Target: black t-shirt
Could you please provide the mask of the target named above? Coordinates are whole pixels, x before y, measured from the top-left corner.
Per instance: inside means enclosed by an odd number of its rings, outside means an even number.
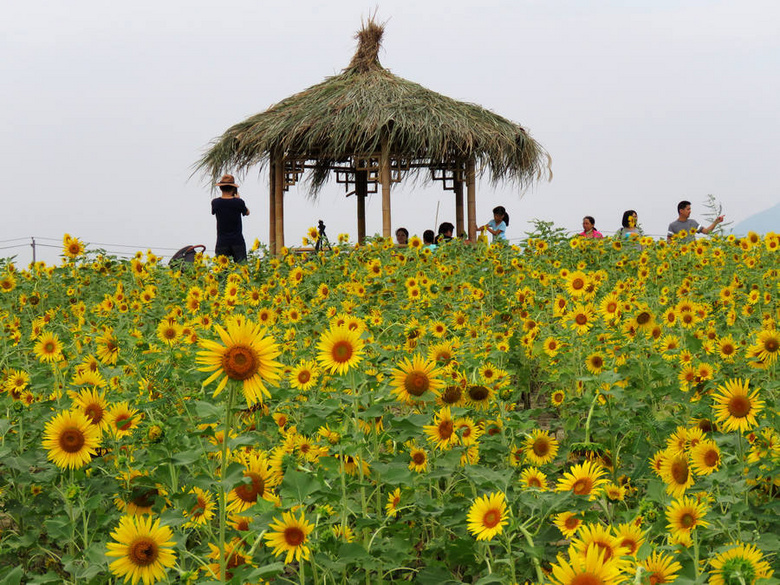
[[[219,197],[212,200],[212,214],[216,215],[217,223],[217,245],[231,245],[244,243],[242,232],[242,223],[241,216],[247,214],[247,208],[243,200],[239,198],[232,198],[228,199]]]

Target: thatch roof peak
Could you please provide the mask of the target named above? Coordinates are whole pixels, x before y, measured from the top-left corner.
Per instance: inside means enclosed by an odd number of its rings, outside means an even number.
[[[364,73],[375,67],[381,67],[378,56],[385,25],[376,23],[372,16],[368,21],[355,36],[358,41],[358,47],[349,65],[345,70],[346,72],[351,70],[360,73]]]

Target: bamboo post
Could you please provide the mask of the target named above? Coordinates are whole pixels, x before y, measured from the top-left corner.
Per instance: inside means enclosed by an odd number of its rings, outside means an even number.
[[[383,238],[388,239],[392,239],[391,228],[391,185],[390,160],[387,141],[387,137],[383,137],[381,146],[380,167],[380,181],[382,185],[382,218]]]
[[[455,233],[456,237],[460,237],[464,232],[464,211],[463,188],[463,182],[456,176],[454,183],[455,206],[456,216],[456,231]]]
[[[355,175],[356,179],[355,186],[355,192],[357,199],[357,213],[358,243],[363,243],[365,239],[366,235],[365,208],[365,203],[367,195],[367,171],[356,170]]]
[[[276,227],[275,229],[276,217],[275,213],[276,211],[275,203],[276,197],[276,156],[272,154],[269,169],[269,250],[271,254],[277,254],[276,243]]]
[[[472,156],[468,161],[467,176],[467,195],[468,217],[468,236],[469,240],[476,241],[477,224],[476,217],[475,166],[475,160]]]
[[[275,178],[274,184],[275,190],[275,244],[276,248],[274,253],[279,254],[284,246],[284,174],[284,161],[283,156],[277,156],[276,163],[274,170]]]

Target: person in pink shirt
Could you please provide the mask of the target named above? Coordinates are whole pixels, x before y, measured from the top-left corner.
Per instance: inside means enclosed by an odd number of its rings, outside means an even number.
[[[593,238],[598,239],[603,238],[603,234],[595,229],[595,219],[591,216],[585,216],[582,222],[583,230],[585,230],[578,235],[586,238]]]

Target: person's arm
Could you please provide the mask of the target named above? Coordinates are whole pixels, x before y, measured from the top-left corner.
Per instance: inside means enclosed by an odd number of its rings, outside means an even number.
[[[701,228],[701,233],[708,234],[718,225],[724,221],[724,216],[722,215],[716,218],[711,225],[707,227]]]

